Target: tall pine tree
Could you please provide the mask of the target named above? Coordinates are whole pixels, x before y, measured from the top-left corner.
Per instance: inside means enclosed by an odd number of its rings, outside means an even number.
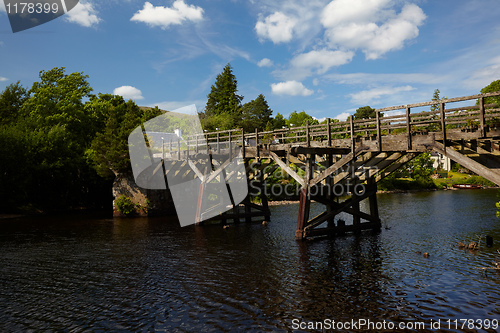
[[[214,130],[215,128],[226,129],[234,128],[234,127],[239,121],[241,114],[241,102],[244,97],[237,94],[237,81],[229,62],[224,68],[222,73],[218,74],[216,80],[215,84],[211,86],[211,91],[208,95],[208,100],[206,105],[204,114],[199,114],[205,129]]]

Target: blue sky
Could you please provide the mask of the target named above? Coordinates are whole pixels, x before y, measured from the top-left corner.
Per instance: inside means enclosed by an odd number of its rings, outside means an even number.
[[[305,111],[317,118],[344,118],[359,107],[367,105],[377,108],[431,100],[434,89],[439,88],[442,96],[453,97],[476,94],[483,87],[500,78],[500,6],[497,0],[287,0],[156,0],[144,1],[134,0],[82,1],[69,13],[43,25],[13,34],[7,16],[0,0],[0,90],[19,80],[27,87],[37,80],[39,71],[66,66],[67,73],[83,72],[96,93],[116,93],[135,100],[137,104],[171,110],[194,103],[202,110],[216,76],[229,61],[232,65],[244,103],[253,100],[262,92],[273,111],[286,115],[295,110]]]

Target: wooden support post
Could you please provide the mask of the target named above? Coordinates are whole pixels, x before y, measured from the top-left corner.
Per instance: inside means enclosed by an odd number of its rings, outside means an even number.
[[[446,130],[445,111],[445,103],[441,102],[440,103],[440,110],[441,122],[442,130],[443,142],[443,146],[446,147]]]
[[[485,97],[480,97],[479,100],[480,121],[480,130],[481,136],[482,138],[486,137],[485,117],[484,98]]]
[[[382,143],[381,130],[380,113],[381,112],[376,112],[377,133],[378,151],[381,152],[382,150]]]
[[[326,185],[328,192],[326,196],[327,201],[332,203],[334,199],[335,201],[335,196],[333,192],[333,188],[334,184],[332,175],[329,175],[325,180]],[[334,228],[335,226],[335,216],[333,216],[328,220],[327,224],[328,228]],[[327,155],[328,162],[327,160],[327,164],[329,168],[333,163],[333,156],[331,153]],[[327,204],[326,207],[327,214],[331,214],[333,210],[332,204]]]
[[[379,216],[378,205],[376,194],[377,190],[377,186],[373,177],[372,177],[367,180],[367,191],[369,191],[373,192],[373,194],[369,196],[370,215],[379,221],[380,220]]]
[[[203,199],[205,184],[206,183],[202,182],[199,187],[199,190],[197,204],[195,222],[195,224],[198,225],[202,223],[202,213]]]
[[[356,193],[355,189],[356,187],[354,186],[352,191],[353,205],[352,203],[353,215],[353,224],[355,232],[359,232],[360,230],[360,214],[359,216],[360,210],[360,201],[355,198],[358,197],[358,193]]]
[[[243,127],[241,130],[242,132],[242,154],[244,161],[246,157],[245,138],[245,135]]]
[[[407,105],[406,110],[406,121],[407,139],[407,148],[408,150],[412,150],[412,143],[411,124],[411,118],[410,113],[411,111],[409,107]]]
[[[169,153],[171,157],[172,158],[173,158],[172,153],[172,138],[170,138],[169,145]]]
[[[355,150],[355,139],[354,124],[354,120],[352,114],[350,117],[350,126],[351,144],[351,152],[353,155],[354,158]]]
[[[327,120],[327,139],[328,147],[331,147],[332,140],[331,137],[331,129],[330,118],[325,119]],[[331,154],[330,155],[331,157]]]
[[[269,221],[270,217],[270,213],[266,192],[266,185],[264,181],[264,172],[259,170],[258,179],[260,185],[261,193],[262,206],[265,212],[264,217],[266,221]]]

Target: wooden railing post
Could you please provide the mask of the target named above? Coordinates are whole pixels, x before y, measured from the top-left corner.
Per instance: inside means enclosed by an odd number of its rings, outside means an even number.
[[[180,139],[178,136],[177,140],[178,150],[178,160],[182,159],[181,158],[181,148]]]
[[[382,145],[381,130],[380,113],[381,112],[376,112],[377,134],[378,150],[381,151],[382,151]]]
[[[221,153],[220,152],[220,132],[217,132],[217,154]]]
[[[310,138],[309,125],[309,121],[306,121],[306,146],[309,147],[310,145]]]
[[[229,160],[233,159],[232,158],[232,148],[231,135],[231,131],[228,132],[229,138]]]
[[[241,130],[242,132],[242,151],[243,159],[245,159],[245,155],[246,151],[245,146],[245,135],[243,127]]]
[[[481,137],[486,137],[485,118],[484,98],[485,97],[480,97],[479,99],[480,123],[480,129]]]
[[[408,150],[412,150],[412,144],[411,125],[411,118],[410,114],[411,110],[407,105],[406,110],[406,121],[407,139],[407,148]]]
[[[355,149],[355,141],[354,124],[354,118],[352,114],[350,117],[350,126],[351,144],[351,151],[354,159]]]
[[[446,130],[445,111],[445,104],[444,102],[440,102],[440,109],[441,121],[443,140],[443,147],[446,148]]]
[[[328,147],[331,147],[331,143],[332,139],[331,138],[331,131],[330,118],[328,118],[326,119],[327,123],[327,139]]]
[[[255,128],[255,134],[256,150],[256,156],[257,158],[261,157],[259,155],[259,149],[258,134],[258,130],[259,129]]]
[[[198,140],[198,135],[200,134],[196,134],[195,136],[196,144],[196,151],[197,155],[199,153]]]

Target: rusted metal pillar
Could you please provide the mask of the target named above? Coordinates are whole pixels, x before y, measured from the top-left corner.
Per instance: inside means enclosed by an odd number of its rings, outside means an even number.
[[[309,196],[309,188],[307,185],[305,188],[301,188],[300,191],[299,208],[297,224],[296,237],[297,240],[301,240],[305,238],[304,229],[306,225],[309,218],[310,199]]]
[[[309,184],[313,171],[313,166],[315,155],[307,154],[307,159],[305,168],[304,181],[304,185],[300,191],[299,206],[299,210],[297,223],[296,238],[297,240],[301,240],[305,238],[304,229],[306,226],[309,219],[310,207],[310,184]]]

